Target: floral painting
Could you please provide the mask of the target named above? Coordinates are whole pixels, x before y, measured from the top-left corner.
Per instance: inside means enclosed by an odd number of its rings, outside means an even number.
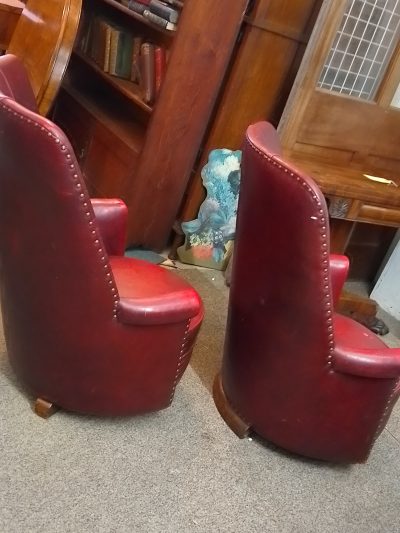
[[[226,266],[230,256],[232,244],[235,235],[236,219],[240,180],[240,171],[241,151],[234,151],[227,149],[216,149],[210,152],[207,164],[203,168],[201,174],[204,186],[207,192],[206,198],[200,207],[198,217],[194,220],[182,223],[182,229],[185,235],[185,244],[178,249],[178,257],[183,262],[223,270]]]

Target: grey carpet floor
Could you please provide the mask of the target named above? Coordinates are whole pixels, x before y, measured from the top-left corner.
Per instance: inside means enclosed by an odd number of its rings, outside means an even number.
[[[189,269],[182,272],[201,292],[208,313],[191,364],[178,387],[173,405],[163,412],[135,418],[107,419],[79,416],[60,411],[46,422],[34,415],[8,364],[2,342],[0,360],[0,533],[128,532],[153,533],[201,532],[354,533],[395,533],[400,531],[400,410],[399,405],[376,444],[367,465],[335,466],[290,455],[257,440],[239,440],[226,426],[215,409],[211,394],[212,380],[219,367],[223,342],[227,295],[220,272]],[[388,336],[391,345],[399,345],[397,338]]]

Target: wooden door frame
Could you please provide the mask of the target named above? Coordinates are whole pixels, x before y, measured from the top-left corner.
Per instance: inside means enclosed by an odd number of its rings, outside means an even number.
[[[313,91],[315,89],[320,73],[330,49],[339,24],[342,19],[347,0],[324,0],[314,27],[295,80],[278,126],[278,130],[282,146],[285,151],[290,151],[296,143],[297,135]]]
[[[294,148],[300,128],[310,100],[315,89],[321,72],[344,14],[348,0],[324,0],[322,5],[300,67],[281,118],[278,128],[284,152],[289,154]],[[400,43],[398,43],[388,66],[375,100],[378,105],[385,107],[389,107],[400,80]]]

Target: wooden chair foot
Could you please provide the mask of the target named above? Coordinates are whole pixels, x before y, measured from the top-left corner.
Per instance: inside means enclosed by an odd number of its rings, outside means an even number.
[[[34,405],[34,410],[37,415],[41,417],[46,419],[48,418],[58,410],[58,408],[56,405],[41,398],[37,398]]]
[[[229,403],[224,391],[220,374],[218,374],[214,380],[213,391],[213,396],[215,404],[221,416],[233,432],[240,438],[244,438],[249,434],[250,425],[242,419],[239,416],[233,409]]]

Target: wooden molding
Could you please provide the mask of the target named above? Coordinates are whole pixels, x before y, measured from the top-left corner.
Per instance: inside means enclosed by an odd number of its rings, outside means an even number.
[[[286,149],[290,150],[296,141],[298,131],[301,125],[303,116],[307,108],[307,105],[318,80],[319,75],[331,46],[339,24],[342,19],[347,0],[324,0],[321,8],[300,67],[287,102],[286,106],[281,118],[278,129],[282,145]]]
[[[284,27],[278,24],[256,17],[244,16],[244,22],[249,25],[256,28],[263,30],[300,43],[306,44],[308,41],[306,34],[303,32],[290,31],[287,27]]]

